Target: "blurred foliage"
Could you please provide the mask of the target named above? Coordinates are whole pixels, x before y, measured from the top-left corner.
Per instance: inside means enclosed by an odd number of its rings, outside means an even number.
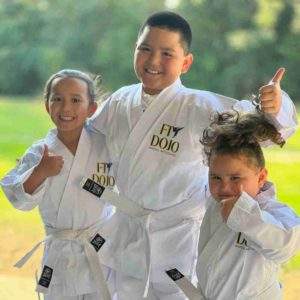
[[[160,10],[171,9],[181,14],[190,22],[193,32],[193,52],[195,57],[193,66],[189,73],[183,77],[184,83],[191,87],[213,91],[237,98],[243,97],[256,92],[259,87],[270,80],[278,66],[286,66],[287,72],[283,82],[283,88],[288,91],[295,101],[300,101],[300,78],[298,68],[300,64],[300,0],[170,0],[166,1],[160,0],[145,1],[137,0],[108,0],[104,1],[94,0],[50,0],[0,0],[0,94],[15,95],[19,94],[24,95],[39,93],[48,77],[61,68],[77,68],[102,75],[104,86],[109,90],[113,90],[123,85],[134,83],[136,79],[132,66],[133,51],[139,26],[150,13]]]

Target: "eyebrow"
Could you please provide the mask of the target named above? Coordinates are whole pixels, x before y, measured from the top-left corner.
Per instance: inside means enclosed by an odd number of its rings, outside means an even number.
[[[50,96],[51,95],[58,96],[62,96],[62,94],[60,93],[55,92],[51,92]],[[71,94],[71,96],[72,96],[75,97],[73,96],[78,97],[83,97],[79,94]]]
[[[165,47],[167,48],[161,48],[161,50],[166,51],[174,52],[176,51],[172,48],[171,48]],[[137,47],[142,46],[146,46],[151,48],[151,47],[148,43],[144,42],[138,45],[137,46]]]
[[[175,50],[171,48],[162,48],[163,51],[175,52]]]

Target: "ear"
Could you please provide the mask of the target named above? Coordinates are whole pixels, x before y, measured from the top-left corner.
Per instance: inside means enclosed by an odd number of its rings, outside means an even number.
[[[94,102],[90,104],[89,107],[89,112],[88,116],[91,117],[95,112],[96,111],[98,106],[96,102]]]
[[[267,180],[268,172],[266,168],[264,168],[260,170],[258,179],[258,183],[260,190],[263,187]]]
[[[190,68],[193,62],[193,55],[194,54],[190,53],[186,55],[184,59],[184,61],[182,67],[181,73],[183,74],[187,72],[188,72],[188,71]]]

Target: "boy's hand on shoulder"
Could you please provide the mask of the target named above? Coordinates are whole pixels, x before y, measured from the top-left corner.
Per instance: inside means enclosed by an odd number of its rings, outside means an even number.
[[[275,74],[268,84],[263,86],[259,89],[259,97],[261,105],[261,108],[264,113],[267,113],[272,115],[276,115],[279,111],[281,107],[282,97],[280,83],[283,77],[285,72],[285,68],[279,68],[276,72]]]
[[[45,145],[44,148],[44,152],[41,160],[39,164],[36,168],[36,171],[41,173],[42,174],[46,177],[50,177],[59,174],[62,168],[64,163],[63,158],[62,156],[56,155],[50,152],[47,145]]]

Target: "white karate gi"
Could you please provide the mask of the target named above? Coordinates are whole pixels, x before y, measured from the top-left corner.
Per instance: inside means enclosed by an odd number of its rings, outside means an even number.
[[[194,276],[196,263],[198,238],[200,225],[205,209],[203,192],[207,177],[207,168],[203,161],[203,150],[199,140],[202,136],[203,129],[211,123],[211,117],[214,112],[235,109],[246,111],[255,109],[249,101],[239,101],[210,92],[187,89],[178,80],[160,93],[144,112],[141,101],[142,83],[122,88],[110,97],[92,118],[91,127],[105,134],[117,185],[121,195],[131,199],[136,205],[153,211],[150,218],[135,218],[118,211],[114,216],[116,226],[122,232],[115,237],[114,254],[119,263],[113,267],[117,269],[119,299],[141,299],[143,292],[143,280],[147,277],[148,267],[150,263],[150,295],[153,294],[153,299],[186,299],[174,283],[164,272],[175,267],[190,279]],[[285,137],[292,133],[297,122],[294,106],[287,95],[283,93],[283,104],[276,122]],[[163,218],[158,217],[163,209]]]
[[[7,197],[13,206],[21,210],[31,210],[38,205],[48,239],[45,243],[45,249],[42,263],[54,270],[50,283],[46,275],[46,284],[50,285],[45,288],[45,283],[37,285],[37,291],[48,294],[47,299],[66,299],[63,297],[89,294],[86,299],[103,299],[96,292],[98,287],[90,267],[91,262],[94,266],[100,263],[99,256],[94,248],[86,249],[97,233],[106,239],[102,234],[101,227],[111,216],[113,212],[112,206],[108,204],[81,188],[82,177],[88,177],[108,187],[113,188],[114,180],[110,170],[111,164],[105,144],[105,138],[84,128],[81,135],[75,157],[57,137],[56,129],[51,130],[45,138],[32,145],[26,152],[16,167],[1,180],[1,185]],[[32,195],[25,193],[23,184],[41,160],[44,149],[45,143],[51,152],[63,156],[64,164],[61,172],[57,175],[46,179],[35,191]],[[102,266],[105,281],[110,275],[111,269]],[[92,251],[93,260],[88,261],[88,255],[84,254],[87,250]],[[105,242],[99,252],[107,246]]]
[[[280,264],[287,261],[300,250],[300,218],[296,216],[292,209],[285,205],[276,201],[274,187],[268,182],[261,193],[254,199],[244,192],[234,206],[226,225],[222,220],[219,203],[213,199],[211,199],[201,226],[199,245],[199,256],[197,266],[197,272],[200,288],[205,299],[224,300],[232,299],[239,300],[273,300],[282,299],[282,291],[277,277]]]

